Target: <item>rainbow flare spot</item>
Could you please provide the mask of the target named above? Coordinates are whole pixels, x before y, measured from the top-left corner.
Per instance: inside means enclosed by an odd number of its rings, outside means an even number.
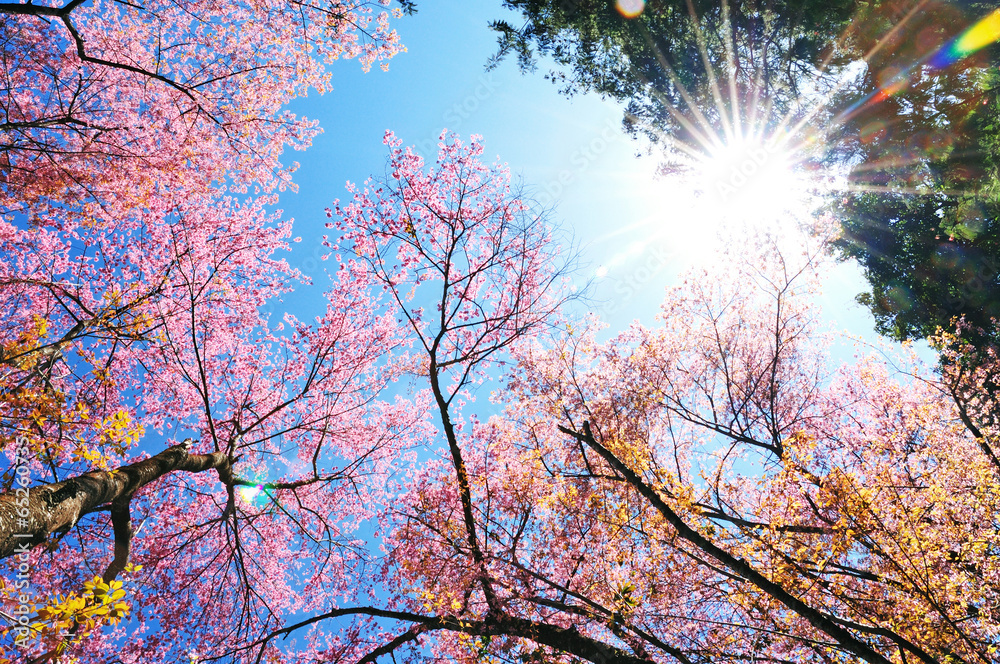
[[[906,88],[908,81],[903,77],[898,77],[889,83],[881,87],[876,93],[872,100],[874,104],[881,102],[897,94]]]
[[[260,495],[263,490],[263,485],[256,485],[254,486],[241,486],[237,487],[237,491],[245,503],[250,504],[254,504],[256,498]]]
[[[643,12],[645,5],[645,0],[617,0],[616,4],[616,8],[620,14],[627,18],[634,18],[638,16]]]
[[[971,54],[995,42],[1000,40],[1000,9],[997,9],[979,21],[968,29],[961,35],[934,53],[928,61],[929,65],[936,68],[946,67]]]
[[[913,71],[925,64],[932,68],[939,69],[947,67],[1000,39],[1000,9],[996,9],[973,25],[960,35],[928,56],[887,78],[875,91],[857,101],[840,114],[840,118],[850,117],[861,108],[883,102],[906,89]]]

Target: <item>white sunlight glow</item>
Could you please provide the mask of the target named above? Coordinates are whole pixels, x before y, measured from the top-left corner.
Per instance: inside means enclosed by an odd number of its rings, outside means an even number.
[[[658,305],[664,286],[687,268],[712,265],[719,247],[746,237],[767,235],[790,252],[808,242],[833,238],[840,229],[833,212],[824,207],[836,192],[887,191],[924,196],[927,192],[919,177],[884,183],[850,179],[855,162],[843,158],[867,143],[862,134],[858,145],[838,143],[842,128],[852,123],[866,132],[885,130],[880,104],[905,91],[909,83],[936,74],[986,44],[1000,40],[1000,13],[991,14],[958,37],[898,66],[882,63],[873,57],[893,45],[911,20],[919,16],[926,2],[918,2],[905,16],[893,18],[894,26],[856,62],[829,67],[841,44],[857,31],[855,25],[848,27],[820,62],[814,63],[815,83],[802,82],[787,99],[776,98],[759,72],[767,68],[756,49],[739,49],[730,25],[723,25],[722,44],[708,52],[709,35],[702,34],[693,0],[687,2],[706,76],[697,89],[688,89],[672,67],[662,67],[674,94],[661,96],[651,84],[647,91],[651,97],[659,97],[670,125],[653,140],[649,161],[666,154],[666,162],[627,164],[625,154],[612,170],[618,176],[616,194],[629,205],[618,218],[624,223],[608,224],[595,243],[604,252],[593,276],[603,284],[605,303],[599,314],[622,316]],[[932,143],[905,137],[906,149],[871,167],[918,167],[934,152]],[[851,96],[853,86],[871,74],[880,82],[875,90],[862,96]],[[861,277],[854,275],[845,280],[855,292],[864,288]],[[984,66],[970,60],[968,77]],[[580,188],[578,198],[588,201],[594,193]],[[728,15],[728,0],[722,0],[722,16]],[[665,54],[655,53],[663,64],[669,61]],[[953,195],[967,192],[941,191]]]
[[[245,503],[252,505],[261,494],[263,490],[263,485],[256,485],[254,486],[239,486],[236,490],[239,495]]]
[[[795,171],[796,161],[794,153],[783,141],[735,138],[724,144],[719,144],[708,150],[695,164],[695,185],[704,214],[716,223],[724,221],[753,222],[768,221],[788,215],[795,217],[804,210],[811,184]]]

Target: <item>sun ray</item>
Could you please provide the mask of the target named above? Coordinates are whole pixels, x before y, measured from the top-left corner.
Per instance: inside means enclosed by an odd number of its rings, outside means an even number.
[[[674,68],[670,65],[644,25],[640,23],[640,29],[654,54],[661,68],[676,88],[689,110],[704,130],[707,136],[718,139],[715,129],[702,112],[699,105],[694,99],[678,77]],[[694,132],[694,137],[707,148],[714,142],[706,139],[700,132]],[[684,115],[675,109],[669,102],[666,107],[673,117],[677,113],[679,123]],[[686,128],[693,126],[685,118]]]
[[[763,90],[763,68],[756,68],[753,84],[751,86],[751,97],[748,103],[749,116],[748,123],[749,127],[754,127],[758,124],[760,115],[766,117],[772,106],[769,101],[762,115],[761,112],[761,97]],[[735,82],[735,71],[732,75]]]
[[[726,141],[733,141],[737,135],[734,131],[733,126],[725,110],[725,105],[708,52],[703,31],[702,31],[699,19],[692,0],[687,0],[688,13],[693,25],[699,52],[705,67],[711,93],[719,112],[719,118],[722,125]],[[730,104],[736,107],[735,99]]]
[[[789,131],[793,135],[797,135],[823,111],[840,92],[851,82],[850,78],[843,77],[818,100],[812,104],[812,111],[803,116]],[[918,12],[928,4],[931,0],[921,0],[906,13],[903,18],[899,21],[868,50],[861,59],[867,67],[872,57],[882,49],[896,33],[905,28]],[[840,126],[848,121],[854,112],[869,101],[869,97],[864,97],[847,109],[843,117],[839,116],[827,124],[831,128]],[[817,69],[820,73],[825,72],[833,56],[835,49],[831,48],[829,54]],[[784,129],[793,118],[793,114],[789,111],[777,126],[779,130]],[[840,46],[847,38],[851,28],[846,28],[837,39],[836,46]],[[877,91],[870,96],[877,95]],[[754,86],[760,88],[759,84]]]
[[[728,71],[729,96],[733,100],[738,99],[737,92],[735,46],[733,40],[730,9],[728,0],[722,0],[722,31]],[[742,115],[739,103],[732,103],[733,122],[738,133],[742,134],[743,130],[742,121]]]
[[[936,188],[930,191],[926,188],[914,187],[907,187],[876,185],[857,183],[850,183],[838,190],[866,193],[891,193],[904,194],[916,196],[936,195],[953,196],[962,196],[975,193],[967,190],[955,189],[942,189]]]
[[[705,149],[711,146],[713,142],[701,132],[699,128],[694,125],[688,117],[673,105],[672,101],[667,98],[665,94],[653,88],[649,81],[633,68],[632,75],[649,88],[649,92],[660,101],[663,107],[680,126]],[[683,142],[671,137],[674,144],[680,146],[688,146],[680,148],[693,156],[700,154],[697,148],[690,146]],[[672,81],[677,80],[676,76],[669,64],[662,62],[660,67],[666,67]],[[711,133],[711,126],[705,123]]]
[[[835,70],[832,65],[835,49],[848,42],[858,27],[845,27],[814,71],[824,76],[816,85],[794,86],[786,104],[774,98],[765,70],[774,65],[771,50],[739,45],[728,0],[722,1],[720,42],[711,41],[692,0],[687,0],[688,17],[704,69],[703,88],[691,89],[685,85],[642,22],[637,25],[666,79],[677,93],[672,98],[643,76],[638,77],[680,132],[664,132],[660,135],[689,184],[711,215],[748,218],[778,214],[786,200],[839,191],[955,196],[975,194],[960,187],[944,188],[931,183],[920,185],[921,171],[917,168],[929,158],[918,145],[862,163],[844,164],[854,181],[842,180],[847,174],[823,163],[836,147],[828,142],[864,110],[884,102],[907,87],[914,73],[946,61],[944,53],[954,62],[1000,38],[1000,10],[993,12],[945,43],[900,68],[873,71],[876,55],[883,53],[911,27],[931,0],[918,0],[897,14],[891,29],[877,39],[860,58]],[[876,78],[876,90],[839,109],[833,106],[858,80],[862,72]],[[735,181],[751,183],[734,187]],[[703,100],[713,106],[700,106]]]
[[[863,57],[864,62],[867,63],[899,32],[905,28],[917,13],[925,7],[931,0],[921,0],[915,6],[910,9],[902,19],[898,22],[884,35],[875,44]]]
[[[937,49],[925,55],[890,77],[872,92],[860,99],[835,118],[833,122],[842,123],[847,122],[859,111],[867,105],[879,103],[895,95],[905,88],[912,73],[923,66],[928,65],[935,69],[942,69],[1000,39],[1000,8],[977,22],[957,36]],[[922,0],[863,57],[865,63],[887,43],[888,39],[904,26],[930,0]]]

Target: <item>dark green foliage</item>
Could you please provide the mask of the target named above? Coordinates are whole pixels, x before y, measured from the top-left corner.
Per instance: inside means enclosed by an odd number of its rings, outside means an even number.
[[[724,136],[727,122],[739,114],[745,125],[754,117],[757,131],[772,130],[782,119],[808,117],[822,151],[811,156],[816,166],[848,173],[850,188],[830,205],[844,227],[839,252],[861,263],[872,289],[858,298],[874,312],[879,332],[901,340],[932,335],[939,328],[954,329],[954,318],[963,316],[971,327],[992,330],[992,317],[1000,315],[1000,118],[996,61],[990,48],[940,71],[920,65],[978,18],[996,7],[982,2],[936,2],[828,0],[745,1],[697,0],[651,0],[638,18],[626,19],[610,0],[504,0],[524,21],[493,23],[500,45],[497,59],[513,53],[524,70],[533,70],[544,56],[556,62],[548,75],[567,95],[589,90],[626,103],[626,127],[666,147],[667,168],[684,168],[676,145],[703,146],[710,135]],[[827,104],[818,99],[845,70],[856,74]],[[845,68],[865,60],[866,66],[850,70]],[[902,84],[886,91],[898,76]]]
[[[724,121],[720,116],[733,117],[734,105],[744,118],[755,112],[759,118],[778,118],[799,103],[800,83],[821,76],[817,66],[831,56],[830,35],[837,35],[849,19],[855,3],[851,0],[796,0],[761,3],[735,0],[727,5],[718,0],[650,0],[639,18],[625,19],[608,0],[505,0],[505,6],[522,14],[525,22],[520,27],[499,20],[492,25],[499,35],[500,49],[497,58],[515,52],[523,70],[535,69],[539,56],[550,56],[559,66],[548,74],[568,94],[589,90],[626,103],[626,125],[657,142],[681,141],[693,146],[704,129],[685,126],[685,121],[697,126],[699,111],[715,131],[722,133]],[[712,94],[713,76],[718,83],[720,100]],[[735,96],[729,85],[730,74],[735,82]]]
[[[969,324],[982,329],[992,329],[991,318],[1000,316],[1000,225],[997,221],[997,204],[970,196],[958,198],[939,195],[914,196],[906,194],[868,193],[849,197],[838,207],[844,234],[838,244],[843,256],[857,259],[864,269],[871,290],[858,297],[859,301],[871,309],[879,332],[900,340],[932,336],[941,327],[948,330],[954,329],[953,319],[962,315]]]
[[[963,337],[977,345],[996,342],[992,318],[1000,316],[1000,137],[1000,105],[998,101],[996,68],[988,51],[943,70],[919,69],[902,91],[850,113],[840,130],[838,158],[854,164],[849,177],[851,190],[832,207],[843,227],[843,237],[837,244],[842,256],[856,259],[862,266],[871,289],[857,298],[875,314],[877,331],[900,340],[929,337],[939,330],[954,331],[958,317],[966,321]],[[944,43],[971,21],[930,15],[911,28],[918,34],[938,33],[935,43]],[[910,41],[886,50],[886,58],[874,64],[861,86],[875,90],[878,71],[918,57],[906,50]],[[941,9],[954,14],[954,6]]]
[[[408,15],[414,15],[417,11],[417,5],[416,0],[397,0],[397,2],[404,13]]]

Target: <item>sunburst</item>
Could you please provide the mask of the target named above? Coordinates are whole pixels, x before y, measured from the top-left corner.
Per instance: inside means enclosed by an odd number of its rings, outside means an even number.
[[[887,185],[862,182],[849,183],[828,158],[832,147],[828,140],[840,127],[896,95],[905,94],[912,80],[949,66],[1000,39],[1000,9],[992,13],[943,45],[931,50],[912,63],[879,73],[877,89],[836,113],[830,102],[871,65],[872,58],[900,35],[930,0],[922,0],[909,9],[852,69],[848,66],[837,76],[828,71],[829,57],[815,71],[818,79],[830,75],[825,89],[806,89],[783,115],[775,115],[773,101],[766,96],[760,72],[751,82],[736,80],[737,62],[742,50],[725,18],[724,63],[712,60],[692,2],[688,0],[688,6],[709,88],[700,95],[686,89],[679,76],[666,63],[666,59],[657,53],[665,74],[686,104],[680,109],[661,96],[665,108],[684,136],[661,136],[672,149],[677,170],[701,201],[700,209],[708,221],[733,220],[747,222],[803,213],[810,208],[808,201],[832,188],[922,194],[927,190],[900,181]],[[902,167],[921,158],[896,155],[880,161],[871,168]],[[844,41],[846,35],[840,35],[831,53]],[[723,1],[723,17],[728,16],[728,5]],[[629,7],[641,9],[642,3],[628,3]],[[708,109],[696,100],[713,102]]]

